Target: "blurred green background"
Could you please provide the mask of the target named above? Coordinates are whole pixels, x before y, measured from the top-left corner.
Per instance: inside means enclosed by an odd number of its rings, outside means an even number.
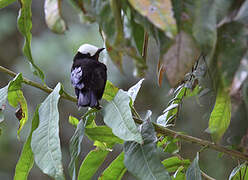
[[[62,4],[62,11],[69,28],[64,35],[53,34],[46,26],[43,11],[44,1],[34,0],[32,5],[33,21],[32,34],[33,32],[32,47],[33,57],[36,63],[44,72],[46,76],[46,84],[53,89],[58,82],[62,83],[67,92],[74,94],[70,81],[70,72],[73,56],[79,46],[84,43],[89,43],[101,47],[103,46],[103,42],[98,30],[97,24],[82,24],[75,10],[74,10],[67,1]],[[26,137],[29,132],[30,124],[30,120],[36,106],[44,100],[47,94],[37,89],[24,85],[23,91],[28,103],[29,113],[29,120],[21,133],[21,139],[17,140],[18,121],[15,116],[15,111],[12,107],[7,106],[4,112],[5,116],[5,121],[1,123],[2,133],[0,137],[0,180],[13,179],[16,164]],[[0,65],[8,68],[16,72],[22,72],[23,76],[36,81],[41,82],[37,78],[33,76],[30,70],[28,62],[22,54],[23,38],[17,29],[17,20],[19,4],[15,3],[10,6],[0,10]],[[156,119],[166,107],[168,102],[173,97],[167,93],[170,89],[169,85],[165,79],[161,87],[158,87],[156,70],[158,55],[158,49],[155,44],[153,39],[150,39],[148,50],[148,70],[142,87],[136,101],[136,110],[144,117],[147,110],[150,109],[153,113],[152,118]],[[208,119],[214,103],[214,95],[210,93],[202,98],[193,97],[184,101],[177,123],[175,130],[194,136],[209,140],[211,136],[204,132],[208,125]],[[217,179],[227,179],[233,167],[237,165],[235,161],[212,150],[207,149],[200,154],[200,166],[203,171],[209,175]],[[76,104],[66,100],[61,99],[59,104],[60,116],[60,133],[63,157],[64,168],[66,169],[69,163],[69,141],[75,129],[68,122],[69,114],[79,118],[84,113],[84,109],[78,110]],[[108,66],[108,78],[115,86],[126,90],[140,79],[133,76],[134,65],[131,59],[125,57],[124,62],[124,73],[122,73],[113,65],[105,51],[101,56],[101,60]],[[200,147],[193,144],[182,142],[182,150],[179,154],[185,158],[193,159]],[[103,165],[97,172],[98,176],[106,165],[110,163],[113,158],[117,156],[122,147],[117,145],[107,158]],[[29,179],[44,180],[51,179],[42,173],[35,165],[29,176]],[[85,138],[83,142],[83,148],[82,159],[93,147],[92,142]],[[0,87],[4,87],[7,83],[12,78],[4,73],[0,73]],[[134,179],[130,174],[126,173],[123,179]],[[97,119],[97,123],[103,123],[100,115]],[[229,130],[225,138],[233,138],[228,135]]]

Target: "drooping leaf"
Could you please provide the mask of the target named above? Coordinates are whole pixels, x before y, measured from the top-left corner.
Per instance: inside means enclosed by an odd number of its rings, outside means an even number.
[[[110,152],[106,150],[98,149],[97,148],[88,153],[88,154],[85,158],[80,167],[78,178],[78,180],[91,180],[93,175],[94,175],[97,170],[101,165],[108,154]]]
[[[195,17],[195,21],[193,25],[193,34],[197,42],[200,46],[204,53],[211,53],[214,49],[216,44],[217,38],[217,14],[216,1],[196,1],[196,5],[195,8],[196,12]]]
[[[191,36],[182,31],[176,36],[176,38],[175,43],[171,46],[167,53],[163,55],[162,60],[160,63],[160,68],[162,65],[165,69],[165,73],[169,82],[172,87],[175,87],[179,85],[184,79],[186,73],[190,71],[192,67],[195,63],[200,53],[199,52]]]
[[[64,179],[63,169],[62,162],[62,157],[60,144],[59,133],[59,114],[57,105],[60,97],[61,85],[59,82],[53,91],[45,100],[41,105],[39,109],[39,125],[37,129],[33,133],[31,143],[32,150],[34,154],[34,158],[37,165],[42,171],[44,173],[50,176],[55,179]]]
[[[33,153],[31,147],[31,140],[33,132],[38,126],[39,122],[39,113],[38,115],[39,106],[38,106],[33,116],[32,123],[31,131],[28,138],[23,147],[23,149],[18,161],[15,171],[14,180],[26,180],[31,169],[33,167],[34,159]]]
[[[129,107],[130,98],[127,93],[122,90],[119,90],[114,99],[107,104],[103,109],[104,113],[104,122],[111,128],[113,133],[120,138],[126,141],[135,141],[139,143],[143,142],[141,135],[132,117],[130,106]]]
[[[18,108],[16,107],[20,106],[20,110],[21,115],[19,121],[19,128],[17,133],[19,137],[19,135],[21,130],[27,121],[28,119],[28,110],[27,103],[22,91],[21,90],[21,85],[23,81],[22,75],[20,74],[19,74],[15,77],[16,78],[9,83],[8,92],[8,101],[11,106],[15,108]]]
[[[247,25],[248,23],[248,1],[245,1],[242,5],[240,9],[239,10],[239,11],[236,16],[235,19],[237,21]]]
[[[71,176],[73,180],[76,180],[78,157],[81,151],[81,145],[84,135],[86,122],[82,120],[81,119],[77,125],[77,128],[74,133],[70,141],[70,152],[71,160],[68,168],[69,170],[70,176]]]
[[[143,84],[144,79],[144,78],[140,80],[140,81],[130,88],[129,87],[128,94],[131,98],[133,103],[134,103],[138,93],[140,89],[142,82]]]
[[[31,32],[32,26],[32,19],[31,6],[32,0],[20,0],[21,8],[19,12],[18,21],[18,28],[21,33],[25,38],[25,44],[24,42],[23,52],[24,54],[27,58],[30,64],[33,74],[37,76],[44,82],[44,78],[45,78],[44,74],[42,71],[34,62],[31,51],[31,42],[32,36]]]
[[[103,96],[103,100],[104,99],[108,101],[110,101],[114,98],[118,91],[118,88],[113,85],[109,80],[107,80]]]
[[[229,179],[227,180],[240,180],[240,173],[243,178],[244,176],[244,180],[248,178],[248,174],[247,169],[248,168],[246,163],[242,163],[244,164],[239,165],[233,169],[230,175],[229,174]]]
[[[171,36],[176,33],[176,22],[173,16],[171,1],[167,0],[158,1],[148,0],[139,0],[137,1],[133,0],[129,0],[130,3],[133,7],[135,9],[143,16],[147,18],[156,26],[162,30],[168,32],[169,35]]]
[[[216,52],[215,57],[215,59],[218,63],[218,67],[220,70],[223,77],[222,80],[224,80],[224,87],[228,87],[230,86],[233,79],[234,75],[238,68],[241,60],[245,54],[248,46],[247,45],[247,39],[246,41],[247,35],[246,30],[244,27],[244,25],[236,22],[233,22],[225,24],[218,29],[218,39]]]
[[[90,140],[97,141],[104,142],[109,144],[113,144],[117,143],[122,144],[123,142],[124,141],[114,135],[112,132],[112,131],[109,127],[105,126],[96,126],[98,127],[86,128],[85,130],[86,134]]]
[[[215,105],[213,110],[211,113],[209,123],[209,128],[208,126],[207,132],[211,133],[211,135],[214,141],[217,142],[219,141],[225,132],[228,127],[230,123],[231,117],[231,102],[230,97],[227,91],[222,88],[219,88],[216,99]]]
[[[61,0],[45,0],[44,11],[45,9],[45,18],[47,26],[54,32],[59,34],[64,33],[66,29],[66,25],[65,22],[61,16]]]
[[[125,156],[124,163],[129,172],[131,173],[138,178],[144,180],[169,180],[171,179],[169,174],[165,169],[162,163],[161,163],[156,143],[157,140],[156,133],[152,124],[150,121],[146,121],[142,124],[141,129],[141,131],[144,142],[143,144],[139,144],[135,142],[128,141],[124,143],[124,148]]]
[[[173,157],[168,158],[162,161],[162,163],[165,167],[168,172],[170,173],[172,172],[176,172],[176,171],[180,166],[184,166],[187,169],[190,164],[190,160],[186,159],[188,160],[179,159],[177,156],[173,156]]]
[[[0,9],[5,7],[11,4],[17,0],[1,0],[0,3]]]
[[[189,180],[200,180],[202,179],[201,175],[201,171],[198,163],[199,159],[199,154],[198,152],[194,160],[189,167],[186,172],[186,179]]]
[[[125,168],[124,161],[124,153],[122,152],[104,171],[99,178],[99,180],[110,180],[114,179],[117,180],[121,180],[127,169]]]

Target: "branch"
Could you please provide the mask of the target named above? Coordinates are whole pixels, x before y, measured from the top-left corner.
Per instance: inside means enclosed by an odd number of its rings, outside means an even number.
[[[209,141],[198,138],[180,133],[169,129],[159,125],[155,123],[153,123],[154,126],[157,133],[159,133],[168,136],[176,137],[180,139],[188,142],[193,143],[216,150],[216,151],[221,152],[234,157],[248,161],[248,155],[242,153],[238,151],[232,150],[220,145],[215,144]],[[45,92],[50,93],[54,90],[50,88],[30,80],[26,78],[23,78],[23,82],[28,85],[35,87]],[[0,67],[0,72],[2,72],[8,74],[14,78],[17,74],[15,72],[11,71],[8,69],[1,66]],[[63,91],[63,93],[61,96],[62,98],[75,102],[77,101],[77,99]],[[139,124],[142,124],[143,122],[140,118],[134,117],[133,116],[134,121]]]

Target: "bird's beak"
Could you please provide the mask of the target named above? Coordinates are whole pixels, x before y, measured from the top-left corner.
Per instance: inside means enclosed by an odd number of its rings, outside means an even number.
[[[105,49],[106,48],[99,48],[96,53],[97,54],[101,54],[99,53]]]

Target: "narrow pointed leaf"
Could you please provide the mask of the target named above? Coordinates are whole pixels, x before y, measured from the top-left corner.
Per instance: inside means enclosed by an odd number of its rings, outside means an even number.
[[[68,169],[69,167],[69,171],[70,175],[72,178],[74,180],[76,179],[77,169],[78,157],[81,151],[81,144],[84,136],[86,121],[80,120],[78,124],[77,123],[77,128],[74,133],[70,141],[70,153],[71,159]]]
[[[77,126],[79,122],[80,121],[76,118],[72,116],[69,116],[69,123],[75,127],[77,127]]]
[[[31,51],[31,42],[32,36],[31,32],[32,26],[32,19],[31,6],[32,0],[20,0],[21,8],[19,12],[18,21],[18,28],[21,33],[25,38],[25,44],[24,42],[23,52],[24,54],[27,58],[30,63],[31,69],[34,74],[34,75],[38,76],[44,83],[44,74],[42,71],[34,62]]]
[[[133,103],[134,103],[138,93],[144,80],[144,78],[140,80],[140,81],[130,88],[129,87],[128,94],[131,98]]]
[[[214,108],[210,115],[209,126],[207,130],[207,132],[210,132],[212,137],[215,142],[218,142],[221,138],[229,126],[231,118],[231,102],[230,97],[227,91],[221,88],[220,88],[217,93],[217,96]]]
[[[5,7],[11,4],[17,0],[0,0],[0,9]]]
[[[51,30],[56,33],[64,33],[66,29],[66,25],[64,20],[62,19],[61,14],[61,0],[46,0],[45,3],[44,7],[45,13],[45,17],[46,23]]]
[[[156,133],[153,126],[150,121],[147,121],[142,124],[141,129],[142,136],[144,140],[144,144],[137,144],[139,143],[129,141],[124,143],[124,148],[125,156],[124,163],[129,172],[131,173],[139,179],[146,180],[171,180],[169,173],[166,170],[161,162],[156,144],[157,139],[156,134]]]
[[[5,109],[7,97],[8,95],[8,87],[9,85],[6,86],[0,89],[0,124],[3,120],[4,122],[4,117],[3,110]]]
[[[246,180],[248,177],[248,173],[247,168],[248,168],[246,163],[244,163],[240,165],[236,167],[235,167],[229,176],[229,179],[227,180],[240,180],[240,175],[241,173],[242,177],[244,177],[244,180]]]
[[[45,100],[41,105],[39,109],[39,125],[37,129],[33,133],[31,143],[32,150],[34,154],[34,158],[37,165],[42,171],[44,173],[50,176],[55,179],[61,180],[64,179],[61,149],[59,135],[59,114],[57,105],[60,97],[61,88],[61,84],[59,82],[53,91]]]
[[[39,116],[38,114],[39,106],[38,106],[33,116],[32,123],[31,131],[28,138],[23,147],[22,152],[18,161],[15,171],[14,180],[26,180],[30,171],[33,166],[34,160],[33,153],[31,147],[31,140],[33,132],[38,126],[39,122]]]
[[[198,152],[194,160],[189,167],[186,172],[186,179],[189,180],[200,180],[202,179],[201,175],[201,171],[198,163],[199,159],[199,154]]]
[[[86,128],[85,130],[88,137],[90,139],[94,141],[98,141],[107,143],[112,144],[118,143],[121,144],[123,143],[123,140],[122,140],[113,134],[111,128],[110,128],[106,126],[98,126],[96,127],[90,128]]]
[[[127,93],[122,90],[119,90],[114,99],[107,104],[108,105],[103,108],[104,114],[104,122],[111,128],[113,133],[120,138],[126,141],[135,141],[139,143],[142,143],[142,138],[140,133],[132,117],[131,110],[129,105],[130,101],[130,98]]]
[[[184,166],[185,168],[189,168],[188,167],[190,164],[190,160],[184,160],[180,159],[176,156],[175,156],[168,158],[162,161],[162,162],[165,167],[167,171],[171,173],[172,172],[176,172],[176,171],[180,166]]]
[[[113,180],[111,179],[121,180],[127,169],[125,168],[124,161],[124,153],[122,152],[104,171],[99,178],[99,180]]]
[[[101,165],[105,159],[109,152],[109,151],[98,149],[94,149],[87,155],[82,163],[79,171],[78,180],[91,180],[93,175],[94,175],[97,170]]]

